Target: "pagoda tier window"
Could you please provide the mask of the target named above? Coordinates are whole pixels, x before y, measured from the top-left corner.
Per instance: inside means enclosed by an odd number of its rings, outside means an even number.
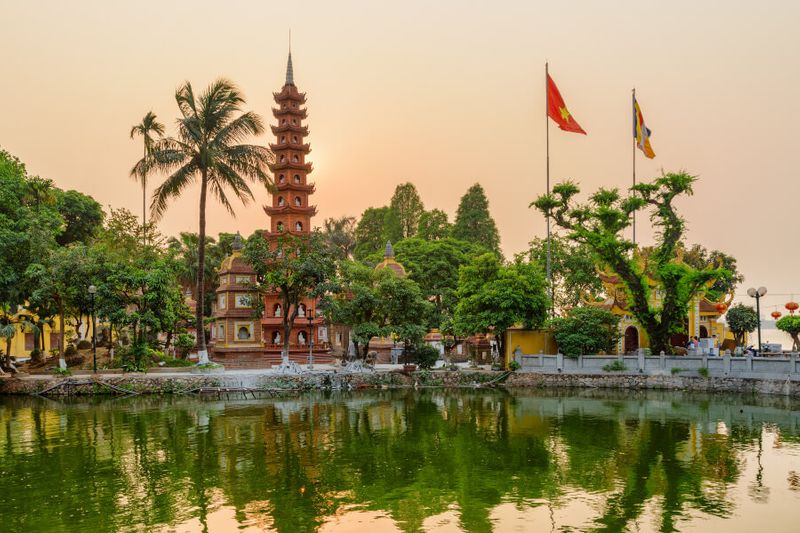
[[[292,142],[294,143],[298,143],[298,138],[297,136],[293,136],[292,138]]]
[[[303,231],[303,227],[302,223],[298,221],[295,225],[295,230],[298,231]]]
[[[305,305],[301,303],[298,307],[298,312],[297,316],[302,318],[306,316],[306,307]]]
[[[273,316],[276,317],[281,317],[282,315],[282,307],[280,304],[276,304],[274,307],[274,312]]]
[[[306,345],[308,340],[308,336],[306,332],[304,331],[300,331],[297,336],[297,340],[299,345],[304,346]]]
[[[286,138],[285,136],[281,136],[280,141],[280,143],[285,143]]]
[[[283,232],[284,230],[284,226],[283,222],[278,222],[277,227],[277,231],[279,232]]]
[[[286,119],[282,119],[281,121],[282,122],[280,123],[285,125],[286,123]]]
[[[293,177],[295,183],[300,183],[300,176],[297,174],[296,173]]]
[[[279,183],[284,184],[286,180],[285,175],[281,174],[280,174],[278,179]]]
[[[281,163],[285,162],[285,155],[283,154],[281,154],[279,160]]]
[[[296,196],[294,200],[295,204],[295,206],[299,207],[302,206],[302,201],[300,197],[298,196]]]
[[[299,157],[297,155],[293,155],[292,160],[292,162],[296,163],[299,162]]]
[[[292,119],[292,123],[293,125],[297,125],[297,121],[296,119]]]
[[[274,331],[272,334],[272,343],[275,344],[280,344],[282,340],[279,331]]]
[[[284,197],[280,196],[278,199],[278,206],[283,207],[285,204],[286,203]]]

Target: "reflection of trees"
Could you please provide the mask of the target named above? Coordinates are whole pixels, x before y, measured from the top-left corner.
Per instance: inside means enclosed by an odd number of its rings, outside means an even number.
[[[314,531],[344,504],[388,513],[406,531],[421,531],[423,521],[455,504],[464,530],[491,532],[490,513],[498,504],[511,501],[522,507],[544,499],[558,507],[573,489],[610,494],[596,526],[609,531],[624,529],[640,516],[645,505],[657,496],[662,531],[675,531],[677,519],[690,508],[722,517],[731,512],[725,488],[740,476],[736,447],[755,443],[761,430],[733,424],[728,435],[699,431],[699,425],[680,419],[662,420],[626,415],[624,402],[604,416],[550,412],[528,397],[523,410],[516,395],[473,391],[387,391],[379,393],[305,397],[257,402],[198,401],[189,399],[139,398],[92,404],[61,405],[36,399],[7,399],[0,409],[0,506],[4,529],[15,531],[75,530],[104,532],[176,524],[196,517],[204,526],[208,515],[221,505],[232,506],[240,523],[252,519],[252,513],[268,513],[275,529],[282,532]]]

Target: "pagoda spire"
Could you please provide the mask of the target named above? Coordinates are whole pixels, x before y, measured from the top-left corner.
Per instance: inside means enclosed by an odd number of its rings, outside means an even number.
[[[286,72],[286,76],[285,85],[289,85],[294,86],[293,73],[293,67],[292,62],[291,49],[288,54],[288,58]]]

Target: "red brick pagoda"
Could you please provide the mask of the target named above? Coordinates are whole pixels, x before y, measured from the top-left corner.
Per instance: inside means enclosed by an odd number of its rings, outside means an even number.
[[[278,124],[271,127],[277,141],[269,146],[276,157],[270,167],[275,185],[270,204],[263,207],[270,219],[269,229],[262,232],[265,238],[274,243],[283,233],[307,237],[311,232],[311,220],[318,210],[310,204],[310,196],[315,192],[314,184],[308,182],[308,174],[312,172],[312,164],[305,161],[311,147],[305,141],[309,129],[303,123],[307,116],[305,93],[300,93],[294,83],[291,51],[288,58],[285,83],[280,92],[273,94],[277,107],[272,110]],[[253,333],[260,333],[258,350],[253,350],[252,344],[246,343],[242,332],[242,343],[235,334],[232,339],[230,334],[243,326],[241,316],[235,324],[225,324],[228,313],[216,305],[215,314],[217,325],[212,335],[219,339],[214,348],[215,355],[227,365],[235,360],[248,366],[262,366],[256,363],[277,364],[281,362],[284,332],[282,322],[285,314],[291,314],[292,309],[283,309],[280,294],[265,294],[263,316],[258,327],[252,328]],[[310,345],[313,339],[314,361],[320,363],[331,362],[325,321],[317,312],[317,302],[313,299],[305,299],[299,305],[297,316],[291,328],[289,358],[294,363],[307,364]],[[225,261],[222,270],[231,271],[229,264],[236,261]],[[236,274],[242,277],[245,273],[237,270]],[[226,292],[222,285],[217,293]]]

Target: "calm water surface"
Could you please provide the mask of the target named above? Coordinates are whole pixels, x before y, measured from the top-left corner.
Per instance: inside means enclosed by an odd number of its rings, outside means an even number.
[[[214,531],[342,532],[715,531],[800,531],[800,413],[798,404],[783,398],[710,397],[675,393],[529,392],[425,390],[315,395],[260,400],[153,397],[69,403],[36,398],[0,398],[0,531]]]

